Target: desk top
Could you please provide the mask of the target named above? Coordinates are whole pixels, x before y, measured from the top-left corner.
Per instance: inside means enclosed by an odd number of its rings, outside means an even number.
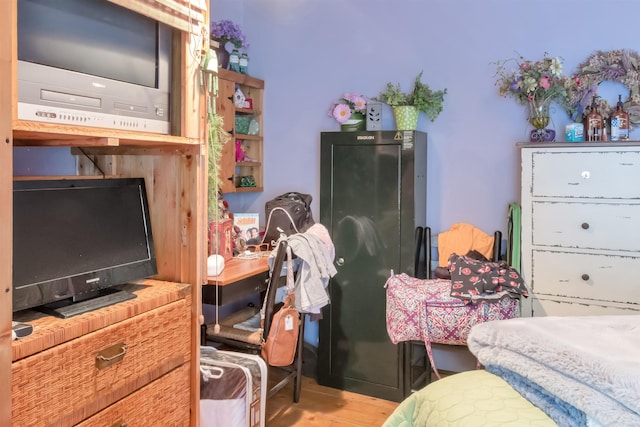
[[[207,277],[207,284],[223,286],[233,283],[245,278],[269,271],[268,261],[267,257],[248,259],[244,259],[235,257],[225,262],[225,266],[221,274]]]

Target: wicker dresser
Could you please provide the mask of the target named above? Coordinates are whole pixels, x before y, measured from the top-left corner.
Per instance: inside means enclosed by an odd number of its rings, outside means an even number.
[[[77,425],[88,426],[102,425],[155,425],[161,413],[164,425],[188,426],[190,418],[191,289],[189,285],[153,280],[145,280],[122,287],[138,295],[135,299],[67,319],[59,319],[33,311],[21,312],[18,320],[27,321],[34,326],[34,334],[13,342],[12,388],[13,426]]]
[[[522,163],[522,272],[532,295],[523,302],[523,316],[566,315],[634,314],[640,313],[640,287],[635,279],[640,269],[640,143],[576,143],[520,144]]]

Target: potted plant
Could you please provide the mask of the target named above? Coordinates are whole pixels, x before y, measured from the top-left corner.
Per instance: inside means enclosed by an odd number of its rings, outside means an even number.
[[[341,126],[341,131],[360,131],[365,130],[365,119],[367,100],[366,98],[358,94],[352,93],[345,93],[341,98],[334,102],[329,110],[328,115],[336,120]]]
[[[228,51],[226,49],[226,44],[229,43],[233,44],[234,48],[234,53],[239,61],[240,56],[238,50],[241,48],[246,49],[249,45],[245,36],[242,32],[239,26],[230,20],[219,20],[221,21],[212,22],[210,29],[211,38],[218,42],[219,46],[216,50],[220,67],[226,69],[229,65],[230,56]],[[237,60],[234,64],[238,65],[234,71],[239,71],[239,65]]]
[[[415,79],[413,89],[409,92],[403,92],[399,83],[394,85],[388,82],[384,91],[380,92],[376,99],[387,104],[393,108],[398,130],[415,130],[417,123],[419,113],[424,112],[431,121],[434,121],[443,109],[444,96],[447,92],[446,88],[442,90],[432,91],[428,84],[421,82],[423,72],[421,71]]]

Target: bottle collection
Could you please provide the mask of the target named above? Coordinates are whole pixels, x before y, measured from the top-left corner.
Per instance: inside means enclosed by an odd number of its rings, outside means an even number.
[[[603,117],[598,108],[597,96],[594,96],[591,106],[587,108],[583,119],[584,133],[584,141],[625,141],[629,139],[629,115],[625,110],[619,94],[616,107],[611,114],[608,120]],[[607,132],[610,127],[610,133]]]
[[[235,47],[230,54],[229,61],[229,68],[230,70],[244,74],[248,74],[248,70],[249,58],[246,52],[240,53]]]

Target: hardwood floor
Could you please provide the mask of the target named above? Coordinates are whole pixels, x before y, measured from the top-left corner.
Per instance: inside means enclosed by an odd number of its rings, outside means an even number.
[[[377,427],[381,426],[394,409],[398,406],[398,403],[318,385],[315,379],[304,376],[300,400],[297,404],[293,404],[293,392],[290,384],[267,400],[266,423],[268,427],[325,427],[356,426]]]

